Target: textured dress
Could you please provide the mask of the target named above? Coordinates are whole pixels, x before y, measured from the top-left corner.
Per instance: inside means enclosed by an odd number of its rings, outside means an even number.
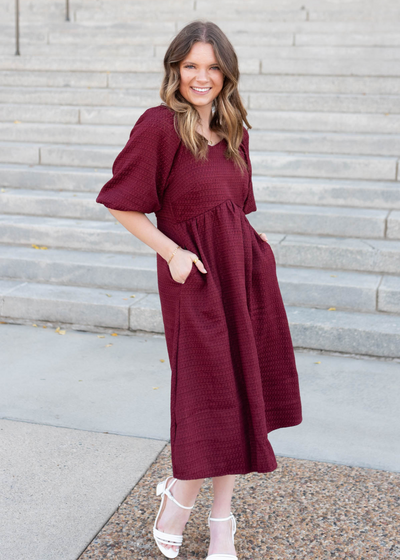
[[[126,144],[113,163],[112,177],[101,189],[96,201],[112,209],[156,214],[158,229],[179,245],[197,255],[208,272],[203,274],[194,264],[184,284],[174,281],[166,260],[157,253],[157,278],[168,353],[171,368],[170,431],[173,476],[184,480],[253,472],[270,472],[277,468],[276,458],[268,437],[270,430],[301,424],[302,418],[301,400],[293,346],[286,313],[276,275],[276,262],[270,245],[261,239],[245,215],[257,210],[252,186],[248,131],[244,128],[240,149],[248,166],[242,176],[239,168],[224,157],[226,139],[208,148],[208,161],[197,161],[181,141],[174,127],[174,112],[164,104],[145,110],[137,121]]]

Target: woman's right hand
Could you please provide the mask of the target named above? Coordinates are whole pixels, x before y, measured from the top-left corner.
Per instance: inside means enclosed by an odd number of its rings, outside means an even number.
[[[179,247],[170,261],[169,266],[170,272],[172,277],[175,281],[183,284],[186,280],[192,270],[193,262],[197,257],[196,254],[188,250]],[[207,273],[207,272],[201,260],[199,258],[194,265],[203,273]]]

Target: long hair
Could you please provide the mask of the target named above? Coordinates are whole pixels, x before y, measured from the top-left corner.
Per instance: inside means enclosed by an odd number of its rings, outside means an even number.
[[[216,58],[224,77],[222,90],[212,103],[212,118],[209,127],[227,141],[227,147],[224,154],[227,160],[231,159],[242,171],[248,166],[238,150],[243,138],[243,120],[248,128],[252,128],[246,118],[247,113],[238,91],[239,74],[238,58],[232,45],[221,29],[215,23],[208,21],[196,20],[185,26],[175,37],[170,44],[165,54],[163,63],[165,72],[160,91],[160,96],[163,102],[174,111],[175,127],[184,144],[192,153],[196,159],[207,159],[208,147],[207,139],[196,131],[196,125],[201,122],[199,114],[195,106],[183,97],[179,90],[180,82],[180,63],[189,53],[194,43],[199,42],[211,44]]]

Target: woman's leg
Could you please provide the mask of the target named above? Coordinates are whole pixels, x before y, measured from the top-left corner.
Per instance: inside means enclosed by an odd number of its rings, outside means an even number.
[[[191,510],[181,508],[166,496],[164,499],[164,506],[157,523],[157,529],[164,532],[177,535],[181,535],[190,516]],[[185,480],[178,479],[174,484],[170,490],[171,493],[178,502],[184,506],[192,506],[195,502],[197,496],[205,479]],[[163,544],[167,548],[172,548],[177,551],[179,546]],[[173,477],[168,479],[167,487],[172,483]]]
[[[214,500],[211,513],[211,517],[220,518],[224,518],[229,516],[231,511],[231,503],[236,475],[225,475],[227,476],[215,477],[213,479]],[[234,545],[232,541],[232,519],[225,521],[210,521],[210,542],[208,555],[219,553],[224,554],[230,554],[235,555],[236,553]]]

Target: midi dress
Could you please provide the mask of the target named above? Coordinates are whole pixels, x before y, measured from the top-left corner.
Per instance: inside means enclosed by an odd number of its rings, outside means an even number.
[[[257,210],[253,190],[248,131],[243,126],[243,138],[240,148],[248,167],[243,174],[224,154],[227,144],[225,139],[208,148],[208,160],[197,160],[183,144],[174,125],[174,112],[165,104],[145,110],[136,122],[125,146],[114,161],[111,178],[102,188],[95,201],[111,209],[155,213],[158,229],[180,246],[198,256],[208,273],[202,273],[194,263],[184,284],[173,280],[167,261],[157,253],[157,280],[171,374],[170,413],[170,439],[173,477],[185,480],[254,472],[265,473],[277,469],[276,457],[267,434],[279,428],[298,425],[303,421],[298,376],[289,325],[276,274],[276,262],[270,245],[262,239],[245,216]]]

